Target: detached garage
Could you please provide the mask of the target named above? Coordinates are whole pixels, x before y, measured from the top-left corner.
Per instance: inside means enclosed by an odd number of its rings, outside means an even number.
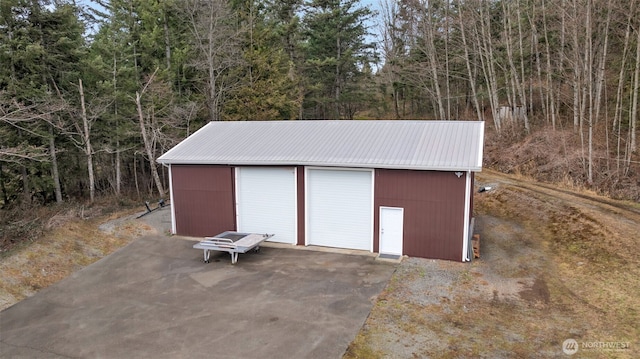
[[[271,240],[294,245],[310,245],[362,250],[391,255],[403,255],[464,261],[469,260],[470,238],[472,233],[473,187],[474,172],[481,171],[484,130],[484,123],[475,121],[271,121],[211,122],[159,158],[158,161],[169,168],[172,209],[172,233],[182,235],[203,237],[228,231],[276,233]]]

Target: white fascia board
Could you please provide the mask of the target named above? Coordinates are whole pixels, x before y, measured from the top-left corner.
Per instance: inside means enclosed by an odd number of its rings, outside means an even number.
[[[162,155],[156,159],[156,162],[163,164],[178,164],[170,159],[169,157],[167,160],[167,155],[168,155],[172,154],[170,153],[176,151],[181,147],[191,138],[196,136],[199,132],[204,132],[211,124],[212,126],[212,122],[210,122],[193,133],[184,139],[176,145],[170,149]]]
[[[480,129],[479,140],[478,156],[476,164],[476,167],[479,169],[476,171],[481,171],[482,167],[483,159],[484,139],[484,132],[485,130],[484,121]]]
[[[374,168],[381,169],[395,169],[450,172],[457,171],[465,171],[480,172],[483,166],[465,166],[457,167],[435,166],[431,167],[425,166],[401,165],[394,165],[370,163],[339,163],[317,162],[306,162],[302,161],[298,162],[284,161],[221,161],[197,160],[182,160],[174,161],[170,159],[166,159],[159,163],[165,164],[188,165],[217,165],[240,166],[282,166],[291,167],[300,166],[326,168],[357,168],[370,169]]]

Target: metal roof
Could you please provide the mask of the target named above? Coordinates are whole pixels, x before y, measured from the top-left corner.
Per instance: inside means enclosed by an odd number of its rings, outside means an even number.
[[[163,164],[213,164],[236,165],[292,165],[423,170],[437,170],[444,171],[461,170],[480,171],[482,166],[484,135],[484,122],[478,121],[365,120],[318,120],[308,121],[298,120],[294,121],[258,121],[210,122],[160,157],[157,161]]]

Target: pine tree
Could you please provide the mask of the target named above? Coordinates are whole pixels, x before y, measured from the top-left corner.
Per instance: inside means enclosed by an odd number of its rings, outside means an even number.
[[[317,118],[352,118],[354,114],[352,109],[355,105],[367,101],[368,94],[361,92],[361,83],[366,80],[364,69],[374,60],[374,45],[366,40],[368,33],[366,23],[373,15],[372,11],[365,7],[360,7],[358,0],[312,0],[307,4],[308,10],[303,20],[305,40],[304,51],[306,55],[304,69],[307,79],[305,102],[305,115]]]
[[[15,0],[3,2],[0,6],[2,24],[0,34],[3,41],[2,62],[10,65],[0,69],[0,94],[4,113],[11,113],[11,116],[5,116],[3,123],[12,125],[7,129],[9,142],[13,141],[15,153],[30,153],[18,162],[21,168],[13,173],[5,174],[3,178],[10,178],[18,173],[22,178],[23,196],[26,201],[34,197],[47,202],[52,192],[58,202],[62,201],[62,192],[59,175],[57,151],[57,140],[66,125],[73,102],[67,95],[75,89],[71,83],[79,74],[80,60],[83,56],[85,47],[82,35],[85,28],[78,18],[78,8],[71,3],[59,2],[52,7],[46,7],[44,2]],[[48,151],[49,162],[40,161],[40,156]],[[5,166],[10,172],[12,166]],[[48,172],[50,176],[42,176]]]
[[[244,29],[242,45],[244,62],[229,74],[238,78],[237,85],[230,95],[224,106],[224,118],[232,120],[259,120],[292,119],[298,117],[299,101],[296,79],[290,72],[293,67],[285,48],[283,48],[278,32],[278,18],[269,16],[269,9],[262,6],[254,0],[239,4],[236,10],[240,15],[241,23]]]

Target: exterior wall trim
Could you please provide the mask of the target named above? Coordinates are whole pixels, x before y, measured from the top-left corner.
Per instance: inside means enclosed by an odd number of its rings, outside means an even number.
[[[375,179],[376,173],[375,169],[371,169],[371,200],[370,215],[371,231],[370,248],[370,252],[373,253],[374,251],[374,240],[376,236],[375,233]]]
[[[238,193],[239,185],[238,183],[239,179],[239,172],[240,166],[233,166],[233,176],[234,174],[233,183],[233,197],[234,219],[236,230],[238,230],[241,226],[239,215],[239,203],[238,199],[239,195]]]
[[[463,235],[462,242],[463,240],[462,253],[462,261],[464,262],[472,260],[468,257],[469,234],[470,214],[471,206],[470,208],[471,194],[471,171],[467,171],[465,175],[465,191],[464,216],[463,231]]]
[[[305,174],[306,176],[305,166],[296,166],[296,174],[295,178],[296,184],[296,231],[297,229],[296,238],[297,238],[296,245],[306,245],[306,187],[307,189]]]
[[[295,237],[292,245],[294,246],[298,245],[299,238],[298,227],[298,218],[299,214],[298,205],[298,167],[293,165],[294,174],[293,172],[294,192],[294,211],[295,215],[294,222],[294,233]]]
[[[170,164],[168,165],[169,169],[169,193],[170,197],[171,213],[171,234],[175,235],[177,233],[176,224],[175,210],[174,201],[173,180],[172,177],[172,165]]]

